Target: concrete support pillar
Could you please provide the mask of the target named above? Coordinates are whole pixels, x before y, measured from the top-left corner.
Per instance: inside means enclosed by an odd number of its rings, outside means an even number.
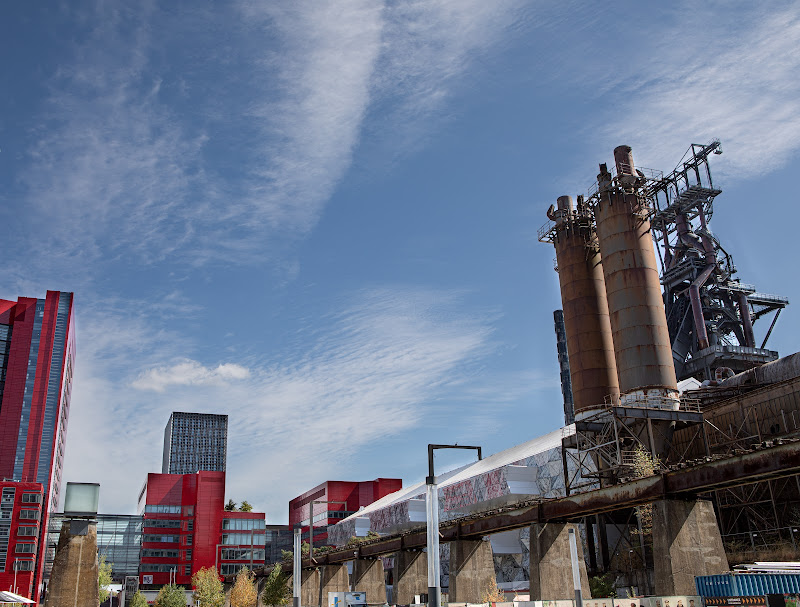
[[[727,572],[729,568],[712,503],[706,500],[687,501],[671,500],[661,500],[653,503],[653,539],[655,595],[696,595],[694,576],[711,575]]]
[[[379,559],[358,559],[353,562],[353,572],[351,578],[351,586],[353,591],[366,592],[366,603],[383,603],[386,599],[386,587],[384,573],[383,562]]]
[[[590,598],[589,582],[584,559],[582,542],[576,526],[557,523],[531,525],[530,542],[530,600],[569,600],[575,597],[572,575],[569,539],[569,527],[575,528],[578,535],[578,554],[583,598]]]
[[[483,540],[461,540],[450,543],[449,589],[448,601],[458,603],[481,603],[492,582],[496,580],[491,543]]]
[[[300,602],[302,607],[314,607],[318,606],[319,602],[320,573],[318,569],[303,569],[301,573],[301,579]]]
[[[427,594],[428,590],[427,567],[427,554],[420,551],[404,551],[396,552],[393,576],[393,605],[408,605],[414,603],[414,595]]]
[[[64,521],[61,530],[46,598],[45,607],[73,607],[77,605],[99,605],[97,542],[96,521],[80,520]]]

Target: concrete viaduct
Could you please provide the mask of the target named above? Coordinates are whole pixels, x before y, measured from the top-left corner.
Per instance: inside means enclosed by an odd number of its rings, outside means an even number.
[[[440,542],[451,542],[449,602],[477,602],[494,573],[491,544],[482,540],[491,534],[531,526],[531,599],[572,599],[572,583],[567,538],[569,526],[583,517],[626,509],[649,503],[654,504],[653,551],[660,556],[654,565],[656,595],[694,594],[694,576],[723,572],[728,567],[711,502],[698,497],[711,491],[800,473],[800,442],[795,441],[757,449],[732,457],[717,459],[613,486],[554,499],[530,499],[440,524]],[[329,591],[346,591],[351,587],[366,591],[368,603],[383,602],[385,595],[384,570],[380,556],[395,555],[393,604],[411,604],[415,596],[427,592],[426,529],[421,528],[360,543],[356,546],[334,550],[303,562],[301,605],[318,605],[320,589],[324,598]],[[351,580],[346,565],[348,561],[354,562]],[[284,571],[291,572],[292,564],[284,563]],[[588,592],[588,579],[582,580]]]

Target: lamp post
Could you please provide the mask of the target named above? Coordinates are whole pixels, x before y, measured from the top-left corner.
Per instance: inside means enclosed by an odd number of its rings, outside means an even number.
[[[434,451],[438,449],[460,449],[477,450],[479,462],[482,458],[482,451],[480,446],[471,446],[428,444],[428,466],[429,473],[426,479],[426,507],[427,541],[428,595],[428,607],[440,607],[441,602],[439,544],[438,488],[434,472]]]
[[[312,500],[309,504],[309,557],[313,562],[313,529],[314,525],[313,516],[313,506],[316,504],[343,504],[346,506],[347,501],[338,501],[316,500]]]
[[[293,607],[301,607],[300,601],[301,579],[301,556],[302,530],[300,525],[294,529],[293,546],[294,546],[293,559]]]
[[[314,525],[313,516],[313,506],[316,504],[344,504],[346,507],[346,501],[312,500],[309,504],[309,557],[311,562],[315,562],[313,555],[313,531]],[[323,577],[325,569],[325,564],[322,567],[322,573],[320,576],[318,603],[319,607],[322,607]]]
[[[575,597],[575,607],[583,607],[580,576],[580,568],[577,547],[577,540],[575,530],[574,528],[569,528],[568,532],[573,582]]]

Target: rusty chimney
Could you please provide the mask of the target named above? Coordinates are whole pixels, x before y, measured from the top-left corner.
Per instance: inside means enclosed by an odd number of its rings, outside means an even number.
[[[660,407],[673,400],[677,409],[678,393],[670,340],[648,216],[646,200],[640,191],[643,179],[636,170],[630,146],[619,146],[614,151],[616,177],[612,176],[603,164],[598,176],[599,200],[594,209],[596,227],[605,283],[622,404],[632,402],[656,404]]]
[[[557,210],[551,207],[547,215],[556,223],[552,241],[555,246],[573,391],[574,408],[577,419],[581,417],[581,413],[602,407],[605,402],[617,404],[619,400],[619,390],[606,291],[600,253],[590,211],[579,196],[577,212],[570,196],[560,196],[557,201]]]

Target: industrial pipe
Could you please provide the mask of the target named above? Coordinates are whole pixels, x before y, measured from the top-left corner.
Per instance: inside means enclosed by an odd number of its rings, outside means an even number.
[[[709,347],[709,341],[703,313],[699,290],[707,280],[711,274],[716,268],[716,264],[708,264],[696,279],[691,284],[689,288],[689,294],[698,344],[698,350],[703,350]]]
[[[745,343],[746,347],[755,347],[755,340],[752,320],[747,294],[742,292],[743,293],[739,293],[739,309],[744,331]]]

